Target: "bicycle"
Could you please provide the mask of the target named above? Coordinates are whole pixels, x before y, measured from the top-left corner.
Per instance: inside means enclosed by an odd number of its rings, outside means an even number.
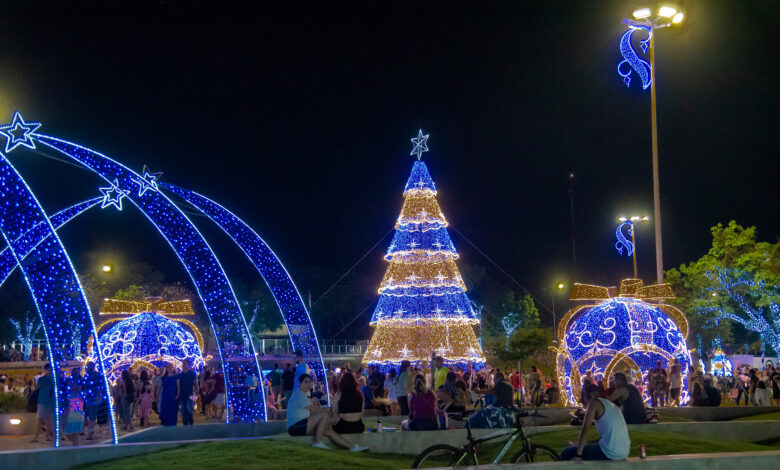
[[[560,456],[550,447],[532,442],[523,429],[522,418],[529,417],[545,417],[536,413],[532,414],[525,412],[515,412],[515,426],[511,429],[503,429],[480,438],[474,438],[468,420],[466,420],[467,438],[468,442],[464,446],[459,448],[445,444],[437,444],[426,449],[419,454],[412,465],[413,469],[424,468],[470,466],[479,465],[477,450],[479,445],[508,436],[505,443],[491,463],[497,465],[508,452],[512,444],[519,438],[522,443],[522,449],[512,457],[511,463],[558,461]]]

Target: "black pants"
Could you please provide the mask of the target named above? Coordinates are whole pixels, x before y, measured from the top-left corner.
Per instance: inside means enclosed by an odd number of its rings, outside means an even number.
[[[409,414],[408,397],[406,396],[400,396],[402,397],[398,397],[398,402],[400,409],[400,414],[405,416]]]

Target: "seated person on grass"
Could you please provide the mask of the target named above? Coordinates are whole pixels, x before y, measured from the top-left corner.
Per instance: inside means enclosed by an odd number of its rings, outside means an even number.
[[[321,407],[318,401],[309,400],[308,395],[312,387],[312,379],[309,374],[303,373],[298,377],[299,385],[291,397],[287,412],[287,426],[290,436],[314,436],[313,447],[324,449],[332,449],[322,442],[322,437],[327,436],[334,444],[354,452],[367,451],[368,448],[357,444],[353,445],[333,430],[329,423],[330,409]]]
[[[625,420],[619,408],[607,399],[599,398],[600,390],[596,385],[588,384],[584,386],[583,403],[587,408],[577,443],[570,442],[570,447],[565,448],[561,454],[561,460],[623,460],[629,455],[630,447],[630,441]],[[584,442],[592,423],[594,423],[599,435],[599,440],[591,443]]]
[[[425,383],[425,378],[421,375],[417,375],[414,380],[413,390],[409,399],[409,405],[410,411],[408,419],[402,422],[402,430],[418,431],[429,430],[438,430],[440,426],[437,410],[435,394],[427,389]]]
[[[334,424],[334,431],[340,434],[349,434],[362,433],[366,430],[362,420],[363,414],[363,396],[358,387],[358,383],[354,376],[351,372],[345,372],[338,383],[338,389],[333,398],[333,409],[331,422]]]
[[[637,387],[627,381],[625,374],[619,372],[612,375],[615,390],[611,394],[607,400],[621,406],[622,414],[626,424],[642,424],[646,422],[646,413],[642,397]]]
[[[370,379],[367,385],[360,388],[364,398],[364,410],[370,410],[374,409],[382,411],[383,415],[387,416],[389,414],[388,403],[384,396],[384,391],[381,387],[377,379]]]

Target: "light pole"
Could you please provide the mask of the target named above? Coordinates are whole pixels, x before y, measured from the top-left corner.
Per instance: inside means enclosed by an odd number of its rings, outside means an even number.
[[[624,19],[622,23],[627,25],[629,29],[622,37],[620,50],[625,60],[618,65],[618,72],[629,86],[631,71],[635,71],[642,80],[644,90],[650,85],[651,91],[651,128],[653,183],[655,230],[657,284],[663,283],[663,264],[659,177],[657,126],[654,51],[654,35],[655,31],[672,25],[681,23],[685,17],[683,13],[670,6],[663,6],[659,8],[657,17],[651,20],[652,12],[650,8],[641,8],[633,12],[634,19]],[[647,32],[648,38],[640,42],[645,53],[649,47],[649,64],[638,57],[631,44],[631,37],[633,32],[640,29]],[[629,65],[628,69],[623,65]]]
[[[557,335],[556,330],[556,324],[555,301],[555,297],[558,291],[562,291],[566,287],[563,282],[558,282],[556,285],[556,290],[552,291],[551,298],[552,302],[553,328],[553,342],[556,342]]]
[[[638,279],[637,269],[635,235],[635,222],[649,221],[649,217],[632,216],[631,218],[623,217],[618,218],[618,221],[622,222],[617,230],[618,242],[615,246],[622,255],[621,247],[627,248],[628,254],[633,256],[633,267],[634,279]],[[629,225],[631,238],[630,247],[626,245],[627,240],[621,240],[622,230],[623,225]]]

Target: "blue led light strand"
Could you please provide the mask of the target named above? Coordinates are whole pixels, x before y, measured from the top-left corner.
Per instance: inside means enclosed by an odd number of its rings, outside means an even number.
[[[652,33],[649,27],[643,26],[632,26],[622,36],[620,42],[620,52],[624,60],[619,63],[617,69],[618,73],[623,79],[627,86],[630,86],[632,71],[637,73],[641,80],[643,89],[647,89],[651,83],[651,68],[649,63],[639,57],[632,44],[632,36],[638,29],[647,32],[648,36],[642,43],[643,52],[646,52]]]
[[[95,332],[90,311],[74,269],[60,240],[41,206],[26,183],[4,155],[0,154],[0,231],[23,274],[42,322],[52,369],[54,388],[54,420],[55,446],[59,445],[60,415],[63,411],[60,406],[61,394],[59,379],[62,373],[61,364],[74,355],[71,326],[78,323],[83,331]],[[43,226],[47,235],[40,243],[31,243],[28,239],[29,227]],[[117,442],[112,409],[109,409],[112,439]],[[108,383],[104,380],[102,388],[103,399],[109,401]],[[28,246],[35,246],[29,251]]]
[[[204,237],[181,210],[159,191],[146,191],[140,196],[133,190],[138,188],[137,180],[144,178],[122,164],[90,149],[56,138],[39,134],[31,134],[36,142],[58,151],[83,165],[120,190],[153,224],[172,248],[187,270],[208,315],[217,343],[225,378],[227,402],[226,422],[254,422],[266,419],[264,397],[250,401],[245,378],[248,374],[261,377],[260,369],[253,347],[247,348],[243,340],[249,333],[235,295],[225,272]]]
[[[618,240],[615,246],[616,249],[622,256],[624,248],[626,251],[626,255],[631,256],[634,250],[634,246],[632,242],[627,237],[623,235],[623,228],[628,225],[628,236],[631,237],[634,229],[633,222],[625,222],[618,226],[615,233]]]
[[[221,205],[195,192],[171,184],[159,183],[164,188],[179,196],[206,215],[224,231],[245,254],[253,264],[268,286],[277,304],[287,327],[293,349],[302,351],[305,359],[318,380],[327,385],[324,366],[315,330],[302,298],[291,277],[279,259],[271,249],[249,225]]]
[[[38,122],[25,122],[17,110],[14,114],[11,124],[0,126],[0,135],[6,136],[6,141],[5,152],[7,153],[13,150],[18,146],[21,145],[30,149],[35,149],[34,143],[31,137],[32,133],[42,125]]]

